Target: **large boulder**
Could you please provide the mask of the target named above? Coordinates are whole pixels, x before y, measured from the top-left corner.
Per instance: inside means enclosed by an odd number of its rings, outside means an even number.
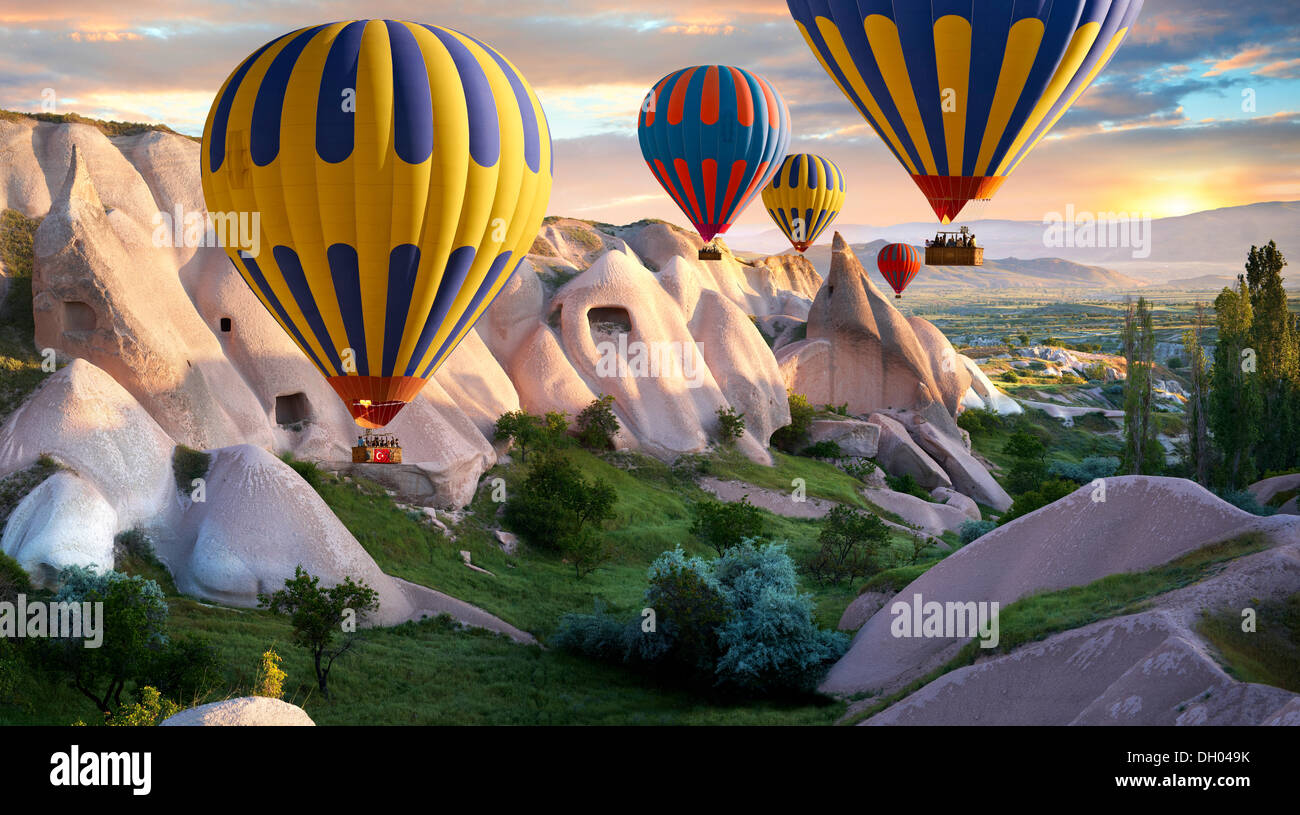
[[[1010,508],[1013,502],[1010,496],[975,457],[966,449],[962,442],[938,430],[935,425],[916,415],[905,427],[918,445],[940,465],[950,478],[954,489],[985,505],[1002,513]]]
[[[314,722],[302,708],[278,699],[258,696],[248,696],[214,702],[183,710],[160,722],[160,726],[314,726]]]
[[[836,443],[845,456],[872,458],[876,456],[879,450],[880,426],[860,420],[844,418],[846,419],[813,419],[808,431],[808,438],[811,443],[828,441]]]
[[[1111,574],[1149,569],[1201,547],[1255,531],[1282,542],[1300,537],[1300,520],[1289,516],[1258,517],[1237,509],[1193,482],[1180,479],[1144,476],[1122,476],[1106,479],[1104,494],[1087,485],[1058,501],[991,531],[944,559],[899,593],[904,598],[920,593],[926,602],[999,602],[1003,607],[1028,594],[1085,584]],[[891,633],[892,616],[885,607],[861,628],[847,654],[829,671],[821,689],[831,693],[888,692],[918,678],[953,656],[965,642],[943,638],[898,638]]]
[[[906,428],[897,420],[882,413],[872,413],[867,422],[879,427],[877,461],[890,475],[899,476],[911,474],[921,486],[929,490],[939,487],[953,487],[952,479],[942,467],[915,442]]]
[[[92,567],[99,571],[112,569],[115,534],[119,526],[117,513],[93,484],[69,471],[60,471],[53,474],[27,494],[11,514],[0,538],[0,550],[16,560],[29,574],[36,585],[54,588],[59,571],[70,566]]]
[[[962,524],[971,519],[963,508],[943,503],[932,502],[909,494],[886,489],[865,489],[862,494],[869,501],[882,509],[896,514],[909,524],[921,528],[926,534],[937,537],[947,532],[958,532]]]

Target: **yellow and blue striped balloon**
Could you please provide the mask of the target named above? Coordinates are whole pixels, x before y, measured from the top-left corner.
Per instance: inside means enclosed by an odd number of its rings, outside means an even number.
[[[840,213],[845,197],[844,177],[837,165],[825,158],[810,154],[791,154],[786,157],[771,181],[762,191],[762,199],[769,214],[797,250],[802,253],[813,243],[829,223]]]
[[[265,44],[239,65],[217,94],[204,130],[201,180],[211,213],[260,213],[260,252],[255,258],[231,245],[226,251],[254,293],[328,380],[362,427],[382,427],[416,394],[497,295],[530,248],[544,216],[552,184],[552,145],[544,112],[531,87],[506,58],[478,40],[447,28],[394,20],[360,20],[319,25],[294,31]]]
[[[1128,34],[1142,7],[1140,0],[786,0],[798,28],[824,69],[910,174],[942,222],[953,220],[968,201],[990,199],[1005,179],[1098,76]]]

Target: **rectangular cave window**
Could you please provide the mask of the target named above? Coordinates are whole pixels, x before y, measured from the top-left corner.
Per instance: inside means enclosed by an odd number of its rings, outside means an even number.
[[[275,409],[276,423],[282,425],[289,425],[309,421],[311,417],[310,403],[304,393],[299,392],[290,394],[281,395],[276,397]]]
[[[222,317],[220,320],[220,331],[224,333],[229,333],[232,329],[232,322],[230,317]]]
[[[93,331],[96,327],[96,319],[94,311],[88,304],[78,301],[64,301],[63,306],[63,328],[67,331]]]

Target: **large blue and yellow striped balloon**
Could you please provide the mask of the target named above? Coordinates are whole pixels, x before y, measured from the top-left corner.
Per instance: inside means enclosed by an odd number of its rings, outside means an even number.
[[[805,40],[834,81],[908,171],[942,221],[951,221],[969,200],[990,198],[1008,175],[1102,71],[1128,33],[1143,4],[1140,0],[790,0],[788,6]]]
[[[710,65],[685,68],[665,76],[649,91],[638,117],[638,133],[641,149],[650,171],[691,221],[705,241],[725,232],[744,208],[770,179],[789,142],[789,111],[777,90],[763,77],[735,66]]]
[[[530,86],[507,59],[475,38],[441,27],[391,20],[363,20],[320,25],[293,31],[261,47],[239,66],[218,92],[204,130],[201,179],[209,212],[260,212],[262,249],[255,258],[232,247],[226,250],[253,291],[344,400],[359,426],[381,427],[409,402],[486,309],[529,250],[543,219],[552,183],[551,139],[543,110]]]
[[[771,217],[799,252],[804,252],[839,213],[845,198],[844,177],[838,166],[826,158],[809,154],[793,154],[786,157],[768,185],[762,190],[762,199]]]

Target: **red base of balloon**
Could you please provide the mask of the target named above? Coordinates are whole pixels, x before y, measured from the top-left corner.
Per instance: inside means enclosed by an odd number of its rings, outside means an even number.
[[[715,236],[725,233],[731,224],[693,224],[696,228],[700,235],[706,243],[710,242]]]
[[[420,378],[407,376],[387,377],[346,375],[326,378],[328,382],[343,401],[357,425],[369,429],[381,428],[391,421],[404,406],[414,399],[426,382]]]
[[[969,200],[986,200],[992,197],[1005,179],[1005,176],[942,176],[912,175],[913,180],[925,195],[935,213],[943,223],[952,222]]]

